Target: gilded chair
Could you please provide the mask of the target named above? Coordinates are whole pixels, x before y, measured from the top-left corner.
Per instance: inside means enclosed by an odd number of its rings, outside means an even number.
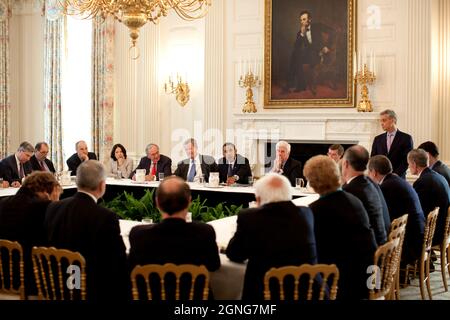
[[[319,300],[323,300],[327,298],[335,301],[337,293],[337,287],[339,276],[339,271],[336,265],[329,265],[319,264],[313,265],[305,264],[300,266],[289,266],[277,268],[272,268],[266,272],[264,279],[264,300],[273,300],[275,294],[279,294],[280,300],[287,300],[288,293],[286,289],[287,289],[290,279],[294,281],[293,286],[291,281],[290,286],[293,292],[293,300],[297,301],[301,299],[300,291],[302,290],[301,281],[303,278],[307,284],[306,296],[306,300],[311,300],[315,298]],[[277,280],[279,292],[275,292],[270,285],[272,279]]]
[[[444,236],[441,244],[433,247],[432,249],[436,251],[440,251],[441,272],[445,290],[447,293],[448,289],[446,274],[446,271],[448,271],[450,277],[450,207],[448,210],[446,221]]]
[[[26,299],[24,284],[24,266],[22,246],[18,242],[14,242],[6,240],[0,240],[0,299],[6,299],[11,300],[20,299],[22,300]]]
[[[394,283],[391,289],[390,297],[387,297],[387,299],[392,300],[400,300],[400,265],[406,229],[408,214],[405,215],[393,220],[391,224],[390,231],[388,237],[388,241],[399,238],[399,244],[396,251],[394,261]]]
[[[79,253],[64,249],[57,249],[53,247],[33,247],[32,251],[33,267],[38,293],[39,300],[86,300],[86,263],[84,257]]]
[[[389,299],[391,290],[394,285],[396,270],[396,257],[400,241],[400,237],[397,237],[378,247],[374,255],[374,265],[373,281],[369,290],[369,300],[380,300]]]
[[[405,286],[406,286],[410,271],[414,269],[414,276],[417,271],[417,268],[419,272],[420,290],[422,300],[425,300],[425,286],[426,284],[428,295],[430,300],[432,300],[432,295],[430,283],[430,266],[431,254],[432,240],[434,235],[436,224],[437,219],[439,211],[439,207],[428,214],[425,227],[422,250],[421,257],[413,265],[407,264],[406,269]]]
[[[159,298],[162,300],[184,300],[185,295],[188,291],[187,300],[193,300],[198,296],[195,294],[199,292],[199,299],[204,300],[208,300],[210,275],[208,269],[203,265],[200,266],[188,264],[177,265],[170,263],[162,265],[151,264],[142,266],[138,265],[133,269],[131,274],[132,290],[132,295],[134,300],[140,300],[140,296],[145,296],[149,300],[155,300]]]

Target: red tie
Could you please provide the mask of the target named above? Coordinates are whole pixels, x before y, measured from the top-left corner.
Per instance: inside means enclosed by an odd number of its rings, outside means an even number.
[[[157,162],[153,162],[153,166],[151,171],[151,175],[153,175],[153,177],[156,173],[156,166]]]

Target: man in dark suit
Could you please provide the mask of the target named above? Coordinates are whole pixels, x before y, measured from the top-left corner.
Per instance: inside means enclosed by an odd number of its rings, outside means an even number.
[[[159,173],[163,173],[164,177],[168,177],[172,175],[171,167],[172,165],[172,160],[168,157],[164,155],[160,154],[158,145],[152,143],[148,144],[145,150],[147,155],[146,157],[142,157],[139,164],[135,170],[131,173],[130,177],[134,180],[136,179],[135,174],[137,169],[146,169],[145,181],[159,181]]]
[[[378,245],[384,244],[387,240],[387,235],[389,231],[390,221],[387,221],[388,226],[385,225],[385,221],[381,199],[375,187],[368,177],[364,175],[369,158],[369,152],[363,147],[358,145],[350,148],[345,152],[342,164],[342,179],[344,183],[343,190],[352,194],[361,200],[367,212],[370,224],[373,231]]]
[[[408,162],[412,175],[417,175],[420,177],[414,182],[413,186],[419,197],[424,214],[427,215],[438,206],[439,208],[439,213],[436,225],[435,233],[433,239],[433,245],[441,244],[444,235],[448,210],[450,203],[450,189],[448,184],[444,177],[429,168],[428,157],[427,153],[421,149],[413,149],[408,155]]]
[[[307,264],[317,264],[317,257],[313,226],[313,216],[311,210],[305,207],[296,207],[292,202],[291,188],[288,179],[276,174],[268,174],[255,183],[255,196],[258,207],[241,211],[238,216],[236,232],[227,247],[226,254],[230,260],[238,262],[248,261],[245,277],[242,300],[263,300],[264,287],[263,282],[265,273],[273,267]]]
[[[88,148],[86,142],[84,141],[78,141],[75,145],[76,149],[76,153],[71,156],[66,162],[68,166],[68,170],[72,171],[71,172],[71,175],[76,175],[77,173],[76,172],[78,167],[81,163],[86,161],[89,160],[97,160],[95,153],[89,152],[88,153]]]
[[[78,252],[86,259],[87,287],[87,297],[90,300],[114,301],[128,299],[130,294],[129,276],[124,243],[121,236],[118,218],[115,213],[97,204],[97,200],[103,196],[106,186],[105,182],[106,176],[106,171],[103,165],[97,161],[90,160],[82,162],[77,173],[77,183],[78,191],[74,196],[55,203],[50,204],[47,210],[44,225],[49,245],[59,248]]]
[[[368,165],[369,176],[374,182],[379,183],[388,207],[391,220],[396,219],[408,213],[408,221],[406,227],[406,231],[402,253],[402,260],[407,263],[411,263],[420,257],[424,234],[425,218],[418,195],[411,185],[405,180],[392,173],[392,165],[389,159],[385,156],[378,155],[371,158]]]
[[[296,178],[300,178],[303,177],[302,172],[302,163],[290,157],[291,145],[285,141],[279,141],[276,145],[276,158],[272,167],[271,172],[278,173],[283,175],[288,178],[292,186],[296,186]]]
[[[295,45],[291,56],[287,87],[285,91],[295,87],[296,92],[300,92],[309,88],[313,95],[316,95],[316,85],[318,73],[316,67],[320,64],[326,63],[332,55],[332,48],[335,42],[335,33],[333,29],[321,23],[312,23],[312,18],[311,13],[307,11],[300,12],[299,20],[300,24],[300,30],[297,34]],[[335,78],[331,78],[332,86],[336,85]]]
[[[44,219],[46,210],[50,201],[58,201],[61,190],[60,185],[52,174],[41,172],[34,172],[27,177],[19,190],[14,196],[2,198],[0,202],[0,239],[20,242],[23,250],[24,266],[24,274],[26,295],[37,295],[37,290],[34,278],[31,254],[31,250],[33,246],[46,246],[46,238],[44,230]]]
[[[35,147],[35,151],[34,155],[30,158],[30,161],[33,171],[43,171],[48,172],[55,173],[55,169],[53,164],[51,160],[47,159],[47,156],[49,152],[49,147],[47,143],[45,142],[38,142]]]
[[[20,187],[23,178],[32,172],[32,167],[29,161],[33,154],[34,150],[33,146],[27,142],[22,142],[19,147],[16,153],[5,158],[0,162],[0,168],[1,176],[13,187]]]
[[[413,141],[411,136],[398,130],[396,126],[397,120],[397,116],[395,112],[391,110],[386,110],[380,113],[380,120],[381,126],[385,133],[377,136],[375,138],[372,146],[371,157],[378,155],[384,155],[388,157],[392,164],[394,173],[403,178],[406,178],[406,171],[408,167],[407,158],[407,153],[413,149]]]
[[[450,185],[450,171],[449,167],[445,165],[442,161],[439,160],[439,152],[438,148],[436,144],[430,141],[423,143],[418,147],[418,149],[422,149],[426,151],[428,153],[430,169],[434,170],[435,171],[444,177],[449,185]]]
[[[231,143],[225,143],[223,146],[223,153],[224,157],[218,160],[218,167],[220,179],[221,182],[225,182],[228,184],[240,183],[241,184],[248,184],[248,178],[252,176],[252,174],[248,159],[238,154],[235,145]]]
[[[203,174],[206,182],[209,182],[209,177],[211,172],[218,172],[218,168],[214,158],[210,156],[206,155],[202,155],[198,153],[198,146],[196,140],[192,138],[186,140],[183,145],[188,158],[183,160],[178,163],[177,168],[174,174],[188,182],[198,181]]]
[[[163,221],[157,224],[137,226],[132,229],[129,236],[130,242],[130,251],[129,260],[131,268],[137,265],[175,263],[176,264],[186,264],[205,265],[209,271],[216,271],[220,266],[220,261],[218,248],[216,242],[216,236],[213,227],[207,224],[198,222],[186,223],[186,217],[191,200],[191,194],[189,186],[179,177],[170,177],[162,182],[157,190],[156,197],[156,203],[162,214]]]
[[[321,197],[310,205],[314,218],[314,226],[318,257],[318,263],[329,264],[336,264],[340,274],[338,285],[337,299],[349,300],[364,299],[368,297],[367,280],[369,276],[366,269],[373,264],[373,256],[376,250],[377,246],[373,231],[370,227],[368,215],[361,201],[350,193],[340,190],[340,178],[338,166],[332,159],[322,155],[314,157],[307,161],[304,170],[304,174],[310,185]]]

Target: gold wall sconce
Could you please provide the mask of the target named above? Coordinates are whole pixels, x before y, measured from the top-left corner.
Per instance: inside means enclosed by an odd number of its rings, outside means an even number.
[[[183,107],[187,104],[190,98],[190,89],[188,84],[186,80],[183,81],[182,77],[177,74],[176,79],[177,80],[173,81],[172,77],[169,76],[169,80],[164,85],[165,92],[168,94],[175,94],[177,102]]]

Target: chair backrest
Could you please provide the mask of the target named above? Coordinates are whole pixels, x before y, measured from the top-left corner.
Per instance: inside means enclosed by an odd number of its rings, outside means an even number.
[[[200,300],[208,300],[210,276],[208,269],[203,265],[198,266],[190,264],[177,265],[170,263],[162,265],[151,264],[142,266],[138,265],[133,269],[131,274],[132,290],[133,300],[139,300],[140,289],[144,283],[147,300],[155,300],[155,287],[160,290],[157,295],[163,300],[170,300],[169,292],[175,292],[174,300],[180,300],[185,289],[189,292],[188,297],[189,300],[194,300],[195,289],[201,291],[200,296]],[[159,285],[152,287],[154,276],[156,275],[159,281]],[[171,286],[172,282],[167,278],[174,275],[175,279],[174,286]],[[190,283],[185,279],[190,277]]]
[[[368,281],[369,291],[369,300],[383,299],[389,293],[394,282],[394,276],[397,270],[396,257],[400,243],[400,237],[397,237],[378,247],[374,255],[373,275],[370,279],[370,284]]]
[[[394,239],[399,239],[399,244],[397,247],[396,253],[394,259],[394,263],[396,268],[398,269],[401,259],[403,245],[406,232],[406,227],[408,218],[408,214],[406,214],[394,220],[393,220],[391,224],[390,231],[388,237],[388,241],[390,241]]]
[[[25,299],[24,278],[24,267],[22,246],[18,242],[14,242],[7,240],[0,240],[0,293],[8,295],[18,295],[21,299]]]
[[[444,249],[448,246],[450,245],[450,207],[448,208],[448,212],[447,214],[445,228],[443,240],[443,247]]]
[[[337,287],[339,276],[339,271],[336,265],[329,265],[319,264],[313,265],[306,264],[299,266],[289,266],[277,268],[272,268],[266,272],[264,279],[264,300],[272,300],[272,291],[270,287],[270,283],[272,278],[278,279],[279,295],[280,300],[286,300],[286,277],[293,277],[294,282],[293,291],[293,300],[298,301],[300,297],[299,291],[301,290],[300,285],[301,278],[307,280],[308,286],[306,294],[306,300],[312,300],[314,296],[314,285],[320,288],[318,294],[318,300],[324,300],[329,288],[329,296],[326,297],[331,300],[335,300],[337,293]]]
[[[439,212],[439,207],[436,207],[435,209],[428,214],[425,227],[423,243],[421,258],[423,262],[424,261],[427,260],[428,256],[431,251],[433,237],[435,232],[436,224]]]
[[[79,253],[64,249],[57,249],[53,247],[33,247],[32,252],[33,264],[33,268],[35,276],[39,299],[44,300],[86,300],[86,263],[84,257]]]

